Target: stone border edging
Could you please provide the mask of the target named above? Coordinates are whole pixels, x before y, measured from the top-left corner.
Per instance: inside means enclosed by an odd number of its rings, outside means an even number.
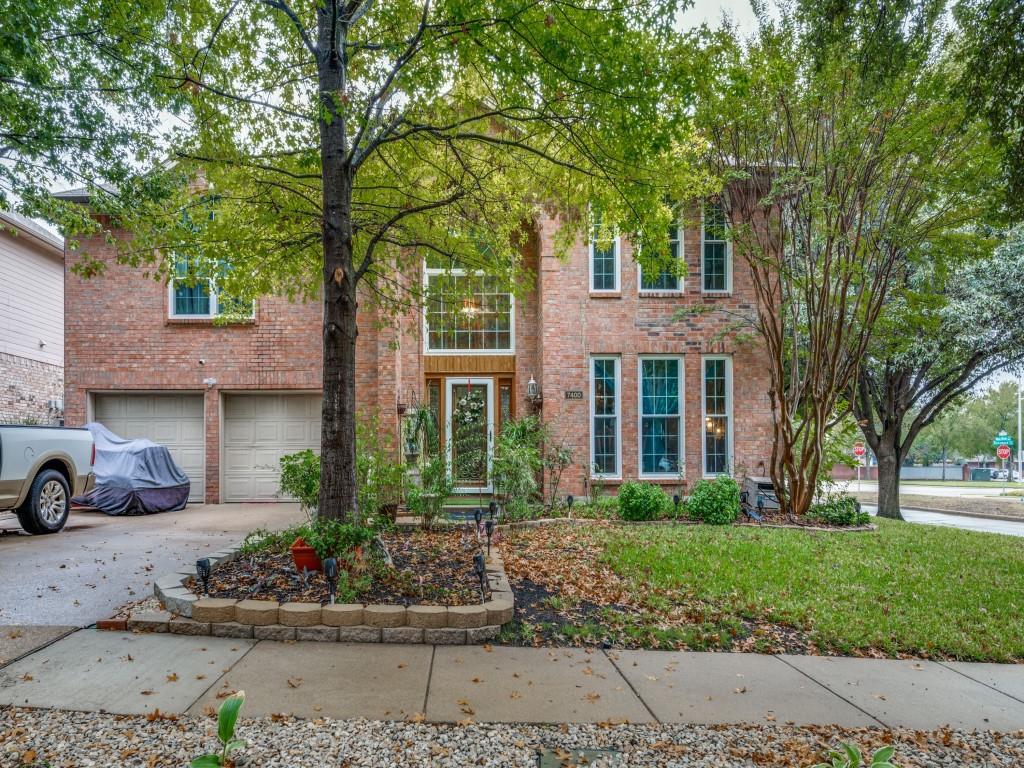
[[[158,578],[154,583],[154,594],[167,610],[132,614],[127,621],[127,630],[253,639],[450,644],[465,644],[494,639],[514,615],[514,595],[507,577],[500,552],[495,548],[484,563],[491,599],[480,604],[460,606],[332,604],[246,600],[200,597],[185,586],[194,573],[181,571]],[[213,570],[237,558],[238,548],[216,552],[208,556]]]

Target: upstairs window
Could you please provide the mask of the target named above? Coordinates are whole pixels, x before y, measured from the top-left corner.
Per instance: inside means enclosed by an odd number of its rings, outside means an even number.
[[[497,278],[461,269],[435,269],[428,266],[426,272],[425,344],[427,352],[514,353],[514,297],[503,288]]]
[[[616,235],[609,243],[603,244],[598,242],[600,227],[600,217],[596,216],[591,232],[589,248],[590,276],[590,291],[597,293],[613,293],[620,291],[619,282],[619,239]]]
[[[704,293],[726,293],[731,291],[731,248],[728,239],[728,226],[724,206],[719,202],[708,202],[703,205],[702,226],[702,288]]]
[[[669,263],[657,271],[653,270],[646,270],[640,264],[640,292],[678,292],[682,290],[682,279],[679,273],[679,263],[682,257],[682,230],[678,224],[669,228],[667,235],[668,239]]]
[[[197,257],[178,253],[175,257],[174,276],[169,283],[169,317],[174,318],[213,318],[228,315],[252,318],[254,314],[254,303],[228,296],[217,288],[216,279],[209,274],[212,271],[222,275],[227,268],[223,264],[212,270]]]

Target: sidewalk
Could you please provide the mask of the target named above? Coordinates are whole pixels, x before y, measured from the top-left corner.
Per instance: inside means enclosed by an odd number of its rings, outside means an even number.
[[[247,718],[282,713],[309,718],[323,717],[450,722],[597,723],[611,722],[832,724],[853,727],[869,725],[929,729],[947,725],[963,729],[1017,730],[1024,724],[1024,665],[1008,665],[718,653],[577,650],[494,646],[352,645],[332,643],[285,643],[157,634],[149,635],[81,630],[0,670],[0,704],[141,715],[150,712],[200,714],[232,691],[245,689]]]

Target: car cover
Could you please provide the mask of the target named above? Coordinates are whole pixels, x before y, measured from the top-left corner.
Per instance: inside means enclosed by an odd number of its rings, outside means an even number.
[[[85,426],[93,436],[96,450],[94,467],[95,485],[91,491],[71,500],[76,504],[95,508],[109,515],[147,514],[184,509],[190,490],[190,480],[172,458],[168,448],[146,439],[125,439],[116,435],[99,423],[90,423]]]

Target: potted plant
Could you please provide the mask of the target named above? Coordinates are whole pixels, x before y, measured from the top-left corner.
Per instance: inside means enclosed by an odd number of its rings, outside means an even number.
[[[313,571],[318,571],[322,570],[322,561],[315,548],[306,542],[304,538],[300,535],[291,545],[290,550],[296,570],[300,572],[304,570]]]

